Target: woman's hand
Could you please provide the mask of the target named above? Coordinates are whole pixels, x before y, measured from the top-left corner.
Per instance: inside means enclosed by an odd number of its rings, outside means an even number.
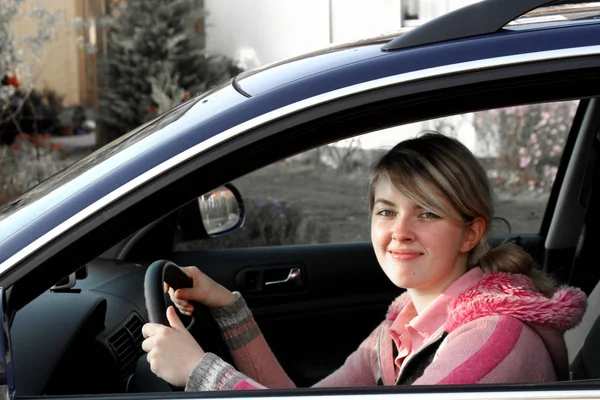
[[[194,308],[190,301],[195,301],[213,309],[229,305],[236,299],[233,293],[204,274],[196,267],[193,266],[189,267],[179,267],[185,274],[192,279],[193,283],[192,288],[182,288],[175,291],[165,283],[165,292],[168,292],[172,301],[182,314],[190,316],[193,312]]]
[[[152,372],[162,379],[175,386],[182,387],[186,385],[187,378],[198,363],[204,354],[203,350],[192,336],[187,330],[179,318],[174,308],[171,305],[167,310],[167,318],[171,326],[169,327],[159,324],[149,323],[144,325],[142,329],[142,333],[145,338],[142,344],[142,349],[148,353],[147,358]]]

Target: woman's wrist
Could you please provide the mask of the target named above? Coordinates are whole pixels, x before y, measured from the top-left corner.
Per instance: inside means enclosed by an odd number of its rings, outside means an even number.
[[[237,298],[232,292],[221,286],[218,294],[211,300],[209,304],[205,304],[211,309],[216,309],[228,306],[232,304]]]

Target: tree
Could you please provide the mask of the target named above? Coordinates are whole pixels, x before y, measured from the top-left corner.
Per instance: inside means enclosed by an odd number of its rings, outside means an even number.
[[[107,37],[107,60],[100,67],[100,78],[105,83],[100,92],[100,106],[99,125],[101,137],[100,142],[106,143],[133,129],[178,104],[187,98],[210,88],[229,79],[241,71],[231,61],[223,57],[210,56],[205,53],[205,35],[196,31],[199,21],[203,21],[203,9],[189,0],[129,0],[114,10],[117,16],[110,21]]]
[[[546,192],[550,190],[558,169],[558,165],[577,106],[577,101],[562,102],[526,105],[479,112],[474,114],[473,125],[478,135],[479,145],[483,146],[483,150],[492,156],[493,169],[497,172],[496,178],[496,184],[512,191],[519,191],[526,190],[531,191]]]

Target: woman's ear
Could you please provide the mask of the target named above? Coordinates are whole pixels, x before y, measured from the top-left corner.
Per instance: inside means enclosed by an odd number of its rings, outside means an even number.
[[[477,246],[484,234],[486,230],[486,221],[480,217],[476,217],[471,223],[466,226],[466,230],[464,239],[463,244],[461,247],[461,251],[466,253],[470,251]]]

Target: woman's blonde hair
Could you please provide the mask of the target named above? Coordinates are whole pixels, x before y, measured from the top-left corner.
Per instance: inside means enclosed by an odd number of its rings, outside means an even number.
[[[435,132],[426,132],[418,137],[400,142],[372,166],[369,182],[369,210],[373,211],[375,190],[379,182],[388,179],[400,192],[414,203],[443,217],[448,218],[462,224],[469,224],[478,216],[486,221],[486,231],[477,245],[468,253],[467,268],[478,266],[485,272],[521,273],[531,277],[537,289],[549,297],[555,291],[555,283],[542,271],[535,267],[532,257],[518,246],[512,243],[504,243],[490,250],[487,240],[487,235],[494,216],[493,204],[495,197],[485,170],[468,148],[457,140]]]

